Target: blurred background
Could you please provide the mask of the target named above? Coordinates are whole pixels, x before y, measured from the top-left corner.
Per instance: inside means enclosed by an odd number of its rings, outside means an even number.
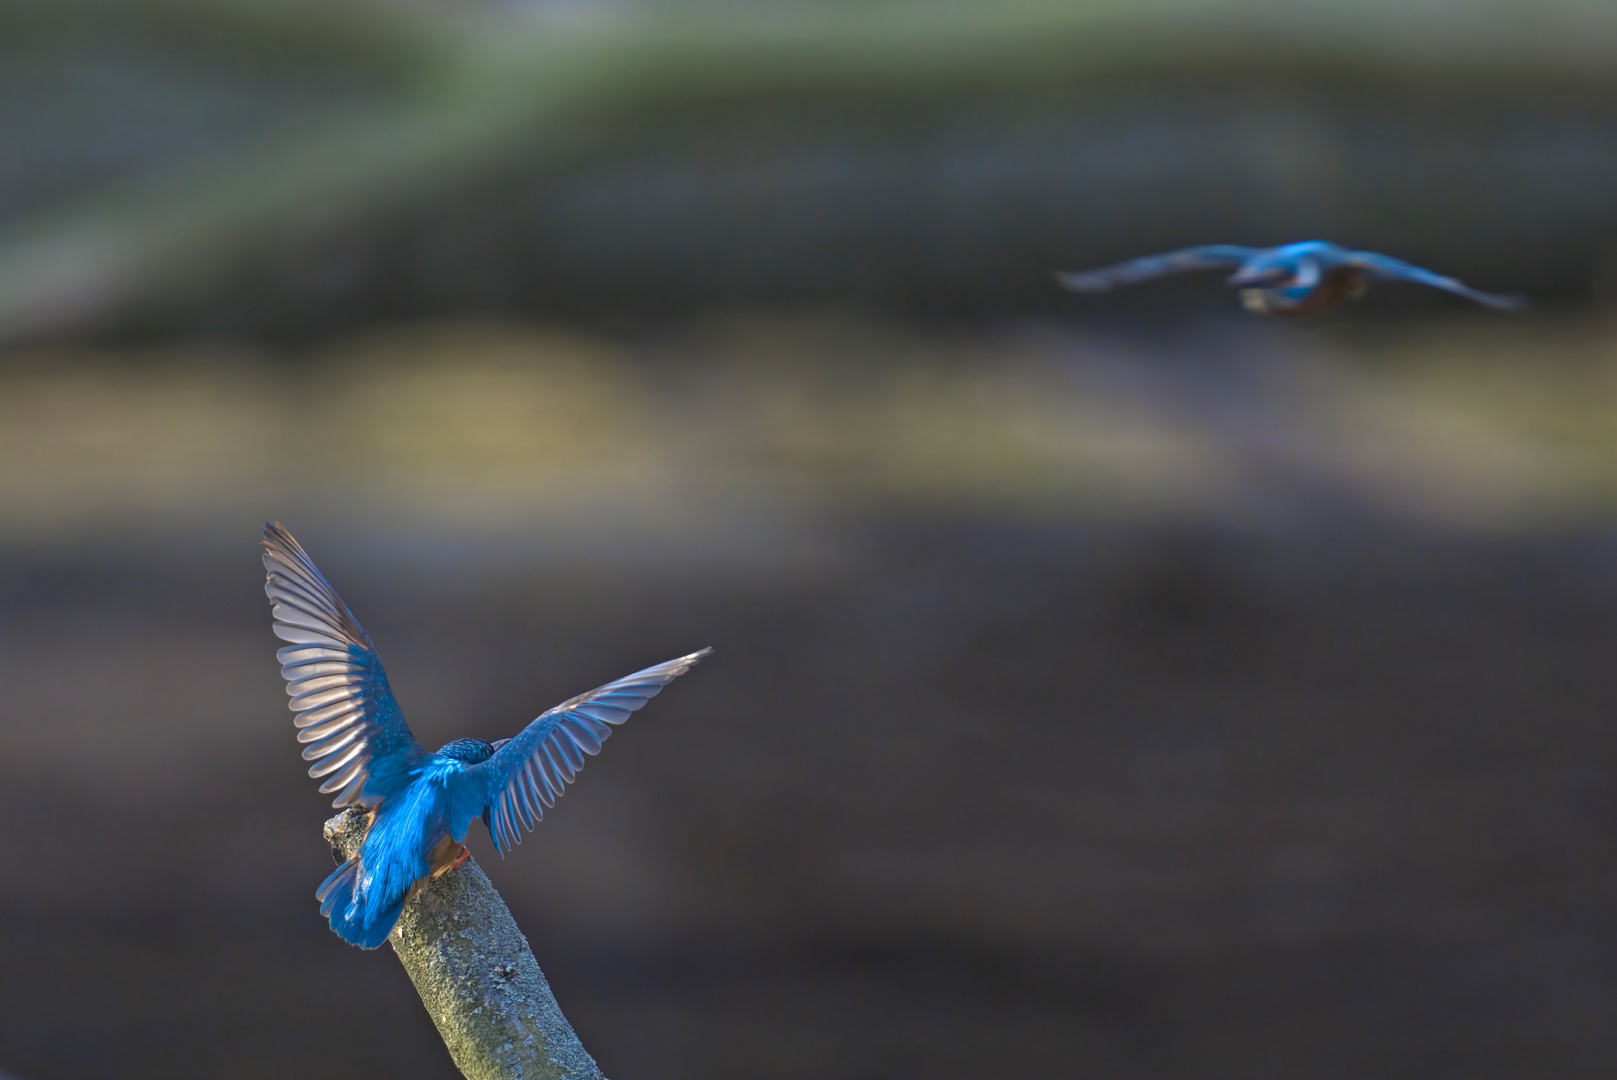
[[[0,1070],[39,1080],[457,1075],[397,962],[336,940],[311,897],[331,863],[278,678],[256,544],[265,518],[288,524],[368,628],[420,740],[505,736],[563,697],[707,644],[716,654],[624,728],[513,858],[475,842],[585,1043],[612,1078],[1607,1077],[1617,1065],[1617,671],[1617,8],[1605,3],[1169,0],[961,3],[270,0],[11,0],[0,8],[0,842]],[[1393,284],[1317,323],[1257,321],[1212,274],[1088,298],[1061,293],[1050,274],[1195,243],[1269,245],[1314,237],[1383,251],[1536,303],[1518,318]]]

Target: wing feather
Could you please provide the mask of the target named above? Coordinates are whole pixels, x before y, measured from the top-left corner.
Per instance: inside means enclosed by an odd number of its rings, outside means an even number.
[[[297,733],[297,741],[301,743],[315,742],[327,736],[354,726],[358,715],[356,711],[315,726],[301,729]]]
[[[322,785],[319,790],[324,795],[336,790],[342,779],[348,778],[348,783],[341,785],[341,790],[337,793],[336,806],[357,805],[360,800],[361,791],[367,775],[363,767],[353,769],[352,776],[347,772],[334,780]]]
[[[277,637],[291,644],[276,653],[288,692],[304,760],[314,761],[308,772],[312,778],[330,777],[319,788],[323,794],[337,793],[333,806],[375,805],[392,792],[366,788],[378,762],[402,754],[407,761],[425,754],[410,732],[391,693],[384,670],[369,639],[345,604],[291,534],[278,524],[266,524],[263,560],[267,573],[265,591],[272,604],[273,630]]]
[[[338,774],[325,781],[318,790],[322,793],[329,793],[341,790],[345,791],[362,783],[365,777],[365,761],[355,761],[345,768]]]
[[[340,769],[367,750],[366,745],[362,742],[357,745],[351,746],[341,752],[325,758],[309,769],[309,776],[316,778],[326,776]],[[305,751],[305,761],[310,759],[309,752]]]
[[[451,822],[452,835],[464,836],[465,825],[479,812],[486,813],[491,835],[502,855],[521,840],[524,829],[531,831],[584,765],[585,758],[599,753],[613,726],[622,723],[676,677],[683,675],[712,650],[703,650],[651,667],[572,699],[542,714],[514,738],[500,742],[489,760],[465,770],[466,783],[483,786],[479,806],[463,811],[464,823]]]
[[[310,673],[301,678],[300,685],[301,695],[293,700],[303,700],[306,695],[315,691],[335,687],[346,686],[363,682],[363,675],[358,673],[362,670],[356,668],[338,673],[326,674]],[[340,665],[346,669],[351,665]]]
[[[1204,245],[1163,254],[1143,257],[1115,265],[1082,272],[1057,272],[1057,278],[1068,289],[1079,292],[1098,292],[1159,277],[1199,270],[1241,265],[1261,249],[1230,245]]]
[[[553,781],[541,761],[536,758],[530,758],[526,766],[537,783],[542,806],[547,809],[553,807],[560,796],[560,786]]]
[[[357,725],[345,725],[306,746],[301,753],[302,759],[311,761],[326,758],[363,737],[364,733],[363,728]]]
[[[358,695],[352,687],[358,683],[345,681],[341,686],[329,687],[298,694],[290,700],[289,707],[298,712],[304,712],[320,708],[336,702],[346,702]]]
[[[518,796],[518,810],[524,827],[531,832],[540,816],[527,780],[526,773],[521,773],[517,778]]]
[[[610,735],[610,728],[600,725],[605,730],[599,735],[590,725],[590,718],[574,714],[562,718],[562,725],[570,736],[574,745],[585,754],[593,756],[599,753],[605,738]],[[594,720],[595,725],[601,723]],[[579,768],[583,764],[580,759]]]
[[[564,759],[564,763],[571,771],[572,775],[568,776],[569,783],[584,766],[584,754],[566,723],[566,716],[559,717],[552,743],[552,750],[559,752]]]
[[[1446,291],[1499,310],[1518,310],[1526,306],[1526,299],[1518,295],[1486,293],[1467,286],[1455,278],[1447,277],[1392,257],[1369,251],[1355,251],[1347,254],[1344,263],[1385,279],[1401,280],[1424,285]]]
[[[294,725],[299,728],[322,723],[350,713],[361,713],[363,699],[355,698],[329,705],[322,708],[303,712],[294,717]]]

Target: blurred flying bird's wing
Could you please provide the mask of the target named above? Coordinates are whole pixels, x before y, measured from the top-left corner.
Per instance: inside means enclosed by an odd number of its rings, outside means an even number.
[[[646,669],[576,697],[543,713],[514,738],[498,743],[496,753],[487,761],[469,768],[455,782],[458,790],[453,794],[449,833],[457,842],[463,840],[471,819],[486,812],[490,833],[501,855],[520,842],[523,828],[531,831],[583,766],[585,755],[598,754],[613,725],[621,724],[673,679],[686,673],[712,650],[705,649]]]
[[[274,634],[290,644],[277,652],[298,731],[298,741],[307,744],[301,756],[314,763],[309,770],[311,777],[327,777],[319,791],[337,794],[332,806],[373,806],[408,782],[411,765],[426,752],[414,739],[392,695],[383,667],[363,629],[297,541],[278,524],[266,524],[263,561],[268,573],[264,591],[273,603]]]
[[[1391,257],[1372,252],[1356,251],[1345,256],[1344,264],[1355,267],[1381,278],[1406,281],[1440,289],[1500,310],[1519,310],[1527,304],[1522,296],[1486,293],[1471,288],[1456,279],[1443,276]]]
[[[1058,280],[1069,289],[1080,292],[1106,291],[1119,285],[1130,284],[1169,275],[1199,270],[1240,265],[1262,250],[1232,245],[1207,245],[1164,254],[1139,258],[1109,267],[1083,272],[1057,272]]]

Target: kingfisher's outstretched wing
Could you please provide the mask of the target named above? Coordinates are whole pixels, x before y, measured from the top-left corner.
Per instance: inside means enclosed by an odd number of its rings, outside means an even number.
[[[472,818],[485,813],[494,843],[502,855],[521,841],[523,827],[531,831],[584,765],[584,756],[598,754],[613,725],[621,724],[673,679],[684,674],[712,650],[703,650],[654,666],[576,697],[543,713],[514,738],[500,742],[491,759],[466,769],[457,783],[450,816],[450,834],[456,842],[463,841]]]
[[[1507,310],[1519,310],[1526,305],[1526,299],[1522,296],[1486,293],[1471,288],[1456,279],[1443,276],[1398,259],[1372,252],[1356,251],[1347,253],[1342,263],[1382,278],[1412,282],[1444,290],[1496,309]]]
[[[314,762],[309,771],[312,777],[329,777],[319,789],[323,793],[338,792],[332,806],[376,805],[408,781],[409,766],[426,753],[411,734],[389,688],[385,672],[368,637],[344,603],[291,534],[278,524],[266,524],[263,561],[268,573],[264,591],[273,603],[274,634],[290,644],[277,652],[298,731],[298,741],[306,744],[302,757]]]
[[[1057,278],[1066,288],[1080,292],[1106,291],[1119,285],[1130,284],[1163,276],[1199,270],[1240,265],[1263,249],[1229,245],[1206,245],[1163,254],[1139,258],[1112,266],[1084,272],[1057,272]]]

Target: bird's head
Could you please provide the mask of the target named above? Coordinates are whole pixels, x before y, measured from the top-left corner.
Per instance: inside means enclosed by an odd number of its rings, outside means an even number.
[[[487,761],[493,754],[495,748],[489,743],[479,739],[463,738],[454,740],[440,747],[436,754],[464,762],[469,765],[475,765]]]

